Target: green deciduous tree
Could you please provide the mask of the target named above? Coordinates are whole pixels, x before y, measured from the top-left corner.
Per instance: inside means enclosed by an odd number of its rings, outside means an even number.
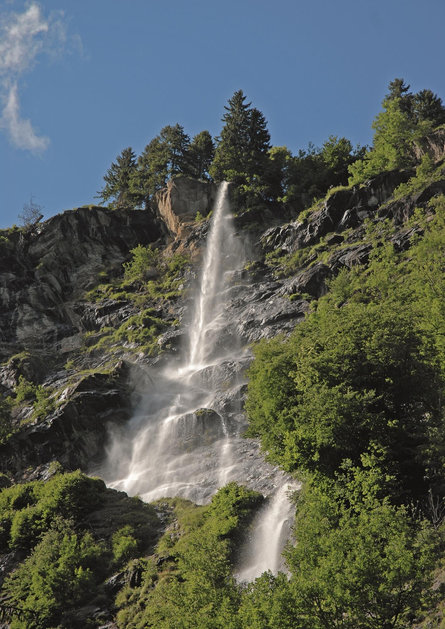
[[[397,78],[389,84],[389,92],[383,101],[383,109],[376,117],[372,125],[375,132],[373,142],[373,147],[362,160],[358,160],[350,166],[350,184],[358,183],[385,171],[413,166],[415,162],[413,147],[414,141],[430,132],[433,128],[445,122],[445,109],[440,98],[430,90],[423,90],[414,94],[409,91],[410,86],[405,84],[403,79]]]
[[[332,284],[330,296],[319,301],[318,308],[299,325],[288,341],[276,340],[259,344],[250,373],[247,406],[253,434],[261,435],[264,446],[272,458],[290,470],[300,468],[332,477],[346,458],[358,462],[362,454],[377,446],[384,454],[383,466],[389,473],[398,475],[399,489],[419,499],[436,479],[444,457],[440,453],[443,446],[441,395],[443,383],[438,363],[438,352],[432,333],[423,333],[423,314],[410,302],[413,286],[406,283],[405,272],[384,249],[371,266],[368,275],[355,282],[352,274],[349,281],[355,291],[341,309],[337,306],[344,298],[342,276]],[[437,444],[436,454],[432,454],[433,441]],[[337,299],[337,285],[340,291]]]
[[[296,608],[306,621],[305,627],[313,629],[394,629],[407,627],[413,615],[421,608],[424,594],[431,585],[438,538],[426,524],[412,520],[406,507],[393,507],[387,499],[377,499],[371,484],[367,482],[365,492],[360,488],[360,495],[348,492],[346,501],[335,496],[335,487],[331,487],[329,494],[313,486],[307,487],[298,505],[295,529],[296,543],[287,553],[292,574],[290,585]]]
[[[105,555],[105,551],[101,544],[95,542],[90,533],[77,534],[70,523],[59,519],[45,535],[29,557],[6,579],[4,588],[9,600],[21,610],[30,613],[29,617],[25,620],[18,618],[12,621],[11,627],[15,629],[42,629],[59,624],[65,609],[79,604],[91,597],[91,589],[97,583],[98,569]]]

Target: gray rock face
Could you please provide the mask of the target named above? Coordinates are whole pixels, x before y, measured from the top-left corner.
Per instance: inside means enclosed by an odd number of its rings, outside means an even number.
[[[97,284],[99,272],[105,271],[110,275],[121,271],[122,262],[129,258],[129,250],[140,243],[144,245],[157,241],[164,233],[162,225],[147,211],[115,210],[95,207],[67,211],[50,219],[39,226],[33,231],[14,233],[8,247],[0,247],[0,355],[9,355],[26,346],[43,347],[47,344],[55,345],[63,339],[76,335],[83,327],[74,304],[85,291]]]
[[[45,464],[52,460],[57,460],[67,469],[86,468],[97,456],[102,454],[104,441],[108,422],[121,422],[127,420],[131,415],[128,375],[128,369],[123,363],[111,374],[95,374],[85,377],[75,385],[67,386],[59,398],[59,407],[43,421],[28,426],[12,437],[6,445],[0,446],[0,471],[12,473],[19,476],[30,466],[35,467]]]
[[[105,270],[109,278],[119,274],[131,248],[157,241],[168,231],[150,212],[80,208],[55,217],[42,224],[35,233],[14,233],[11,238],[12,247],[0,249],[0,353],[7,357],[24,347],[51,348],[69,355],[84,331],[100,332],[103,327],[116,327],[138,311],[134,301],[108,299],[96,304],[79,301],[84,292],[98,283],[98,273]],[[326,292],[326,282],[342,269],[367,263],[372,245],[363,240],[365,217],[391,218],[400,228],[392,239],[398,250],[406,249],[418,228],[403,226],[415,207],[424,204],[436,194],[445,193],[445,182],[434,183],[410,199],[388,203],[393,189],[413,173],[384,173],[364,186],[336,192],[304,222],[293,222],[269,229],[260,237],[257,245],[247,245],[253,261],[233,279],[224,313],[224,320],[219,339],[221,347],[235,347],[234,338],[242,348],[263,338],[270,338],[280,333],[289,334],[310,309],[310,299],[321,297]],[[124,369],[120,366],[117,376],[95,376],[70,385],[66,371],[61,377],[54,373],[50,384],[67,393],[60,397],[58,409],[37,425],[28,425],[5,446],[0,447],[0,469],[14,472],[18,477],[25,467],[44,465],[56,458],[68,468],[90,468],[92,459],[99,457],[103,451],[107,424],[123,422],[131,416],[134,400],[129,389],[130,380],[122,375]],[[193,220],[198,210],[205,216],[215,195],[215,186],[179,177],[160,197],[160,212],[167,224],[171,217],[170,234],[180,234],[170,246],[172,251],[196,251],[197,260],[208,230],[208,222],[198,224]],[[215,411],[203,411],[196,419],[204,429],[220,428],[219,414],[244,422],[242,407],[246,389],[245,371],[251,360],[251,353],[247,350],[235,359],[230,356],[216,368],[201,371],[198,384],[216,386]],[[181,326],[166,332],[158,342],[164,354],[154,359],[140,358],[154,370],[161,370],[168,361],[178,361],[187,336],[192,291],[183,300],[169,304],[168,316],[181,320]],[[277,248],[289,253],[318,243],[323,236],[322,259],[312,256],[289,277],[277,279],[264,260],[264,254]],[[0,369],[0,394],[7,394],[16,386],[20,374],[36,383],[39,364],[30,362],[6,363],[4,357]],[[239,440],[240,456],[247,457],[251,447]],[[254,237],[254,229],[248,229],[245,241]],[[164,306],[159,306],[158,318],[165,318]],[[241,232],[244,217],[236,226]]]
[[[445,154],[445,128],[439,128],[430,134],[417,140],[413,148],[415,156],[419,161],[426,154],[430,155],[436,163],[443,158]]]
[[[337,231],[343,231],[348,228],[356,228],[362,223],[364,219],[375,214],[376,209],[390,197],[394,189],[401,183],[406,182],[413,173],[409,171],[394,171],[388,173],[384,173],[370,180],[365,187],[356,186],[351,189],[341,190],[334,193],[325,201],[320,209],[312,214],[307,221],[301,222],[296,221],[280,227],[272,228],[266,231],[261,240],[262,247],[266,253],[281,247],[285,252],[292,253],[298,249],[312,245],[328,234]]]

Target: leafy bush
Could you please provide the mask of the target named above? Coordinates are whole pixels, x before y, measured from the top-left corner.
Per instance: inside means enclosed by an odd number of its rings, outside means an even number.
[[[147,278],[147,274],[154,269],[157,269],[159,262],[159,252],[156,248],[154,251],[151,245],[145,247],[140,244],[129,252],[133,255],[131,262],[124,263],[124,275],[126,280],[137,281],[143,283]]]
[[[127,561],[137,555],[139,548],[138,542],[134,536],[134,530],[132,526],[127,525],[114,532],[112,539],[112,548],[114,560],[119,564]]]
[[[227,487],[219,490],[208,507],[197,507],[186,501],[179,499],[162,500],[162,504],[173,508],[178,520],[174,527],[166,533],[159,543],[157,553],[162,558],[160,571],[156,572],[153,562],[147,562],[144,566],[141,586],[137,588],[126,587],[118,596],[117,603],[120,608],[118,615],[118,625],[127,629],[149,626],[155,626],[164,629],[172,627],[196,629],[233,627],[237,614],[238,593],[231,571],[230,557],[237,531],[261,499],[259,495],[231,482]]]
[[[25,376],[19,375],[19,382],[15,390],[15,398],[12,404],[17,405],[25,403],[31,403],[33,407],[32,420],[42,419],[52,412],[55,407],[55,401],[51,397],[51,391],[41,385],[36,385],[26,380]]]
[[[101,567],[104,563],[106,552],[103,544],[94,541],[90,533],[80,534],[74,530],[72,523],[57,518],[51,529],[46,532],[31,554],[20,566],[17,570],[7,577],[4,586],[4,591],[8,597],[8,601],[18,606],[22,612],[29,613],[27,620],[14,619],[10,625],[12,629],[44,629],[62,622],[64,613],[68,608],[78,605],[90,598],[92,589],[99,581],[103,575]]]
[[[38,629],[56,625],[69,629],[76,627],[83,629],[84,624],[76,619],[73,608],[93,599],[101,593],[100,583],[117,566],[150,547],[158,536],[158,520],[153,508],[137,499],[126,498],[120,493],[106,489],[102,480],[90,478],[78,471],[73,473],[57,474],[46,482],[36,481],[7,488],[0,492],[0,550],[5,553],[10,549],[18,551],[17,558],[25,557],[17,570],[7,578],[2,592],[12,607],[12,627]]]

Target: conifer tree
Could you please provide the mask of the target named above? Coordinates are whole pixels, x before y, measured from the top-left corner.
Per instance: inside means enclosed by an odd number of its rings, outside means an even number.
[[[139,197],[144,202],[147,208],[151,199],[157,191],[164,187],[168,176],[168,154],[166,146],[161,141],[158,135],[148,143],[139,157],[137,161],[137,166],[131,184],[133,193]]]
[[[245,180],[254,175],[261,173],[268,158],[268,152],[270,148],[270,136],[267,130],[267,123],[262,113],[257,109],[251,107],[251,103],[246,103],[246,97],[242,90],[237,90],[225,107],[226,112],[222,119],[224,126],[221,133],[220,140],[215,153],[215,158],[210,169],[210,174],[215,180],[220,181],[224,179],[235,180],[240,177]]]
[[[167,157],[167,176],[170,177],[174,175],[184,173],[187,168],[187,155],[190,143],[190,139],[181,125],[177,124],[173,126],[168,125],[163,128],[159,135],[161,145],[164,150]]]
[[[210,134],[206,129],[197,134],[193,139],[189,147],[188,154],[186,174],[199,179],[209,179],[209,169],[215,154],[215,146],[212,138]]]
[[[114,208],[133,207],[140,202],[140,196],[134,192],[132,185],[132,180],[136,171],[136,157],[131,147],[127,147],[117,156],[116,161],[112,163],[104,177],[105,185],[97,194],[100,199],[105,203],[112,199],[110,206]]]

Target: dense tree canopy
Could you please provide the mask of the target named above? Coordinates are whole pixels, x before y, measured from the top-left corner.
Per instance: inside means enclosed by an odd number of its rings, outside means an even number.
[[[396,78],[389,85],[389,92],[383,101],[383,109],[376,117],[372,125],[375,132],[372,149],[361,159],[350,166],[350,183],[359,183],[383,171],[413,166],[415,162],[413,143],[439,125],[445,123],[445,109],[440,98],[430,90],[422,90],[414,94],[410,92],[410,86],[405,84],[404,79]]]

